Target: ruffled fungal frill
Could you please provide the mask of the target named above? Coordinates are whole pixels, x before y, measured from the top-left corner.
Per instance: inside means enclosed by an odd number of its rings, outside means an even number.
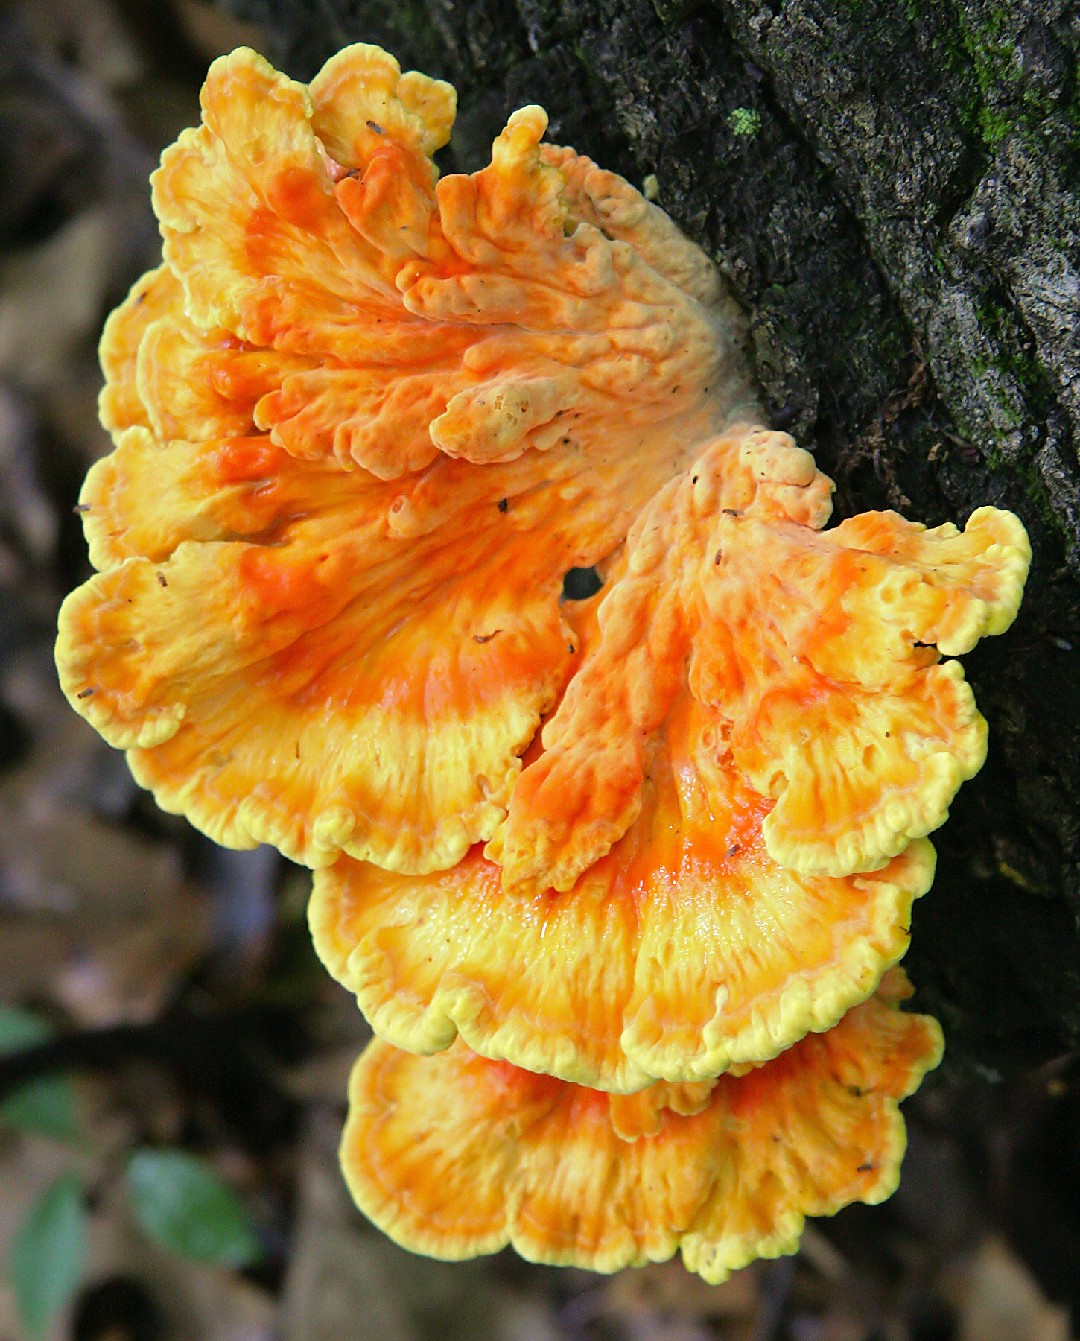
[[[894,1011],[895,985],[868,1001],[906,948],[911,905],[933,878],[932,833],[985,754],[985,730],[956,657],[1013,621],[1030,561],[1026,534],[1011,513],[979,508],[962,531],[869,512],[827,530],[833,485],[788,436],[762,427],[739,358],[738,325],[709,259],[629,185],[571,150],[541,144],[547,117],[535,106],[512,115],[483,171],[439,178],[432,157],[451,133],[455,93],[366,45],[336,55],[306,88],[243,49],[214,63],[202,92],[203,122],[166,151],[152,184],[165,256],[106,323],[100,412],[115,449],[89,472],[80,503],[95,575],[63,604],[56,655],[63,689],[159,800],[229,847],[269,843],[317,872],[310,919],[319,951],[383,1035],[357,1066],[344,1161],[360,1204],[407,1243],[454,1257],[512,1241],[532,1257],[610,1268],[675,1252],[712,1280],[753,1256],[791,1250],[804,1216],[888,1194],[903,1144],[895,1103],[938,1056],[935,1025]],[[586,601],[562,600],[565,573],[594,567],[603,587]]]
[[[631,1096],[609,1095],[480,1058],[459,1042],[436,1058],[419,1058],[376,1040],[356,1064],[350,1086],[350,1110],[341,1148],[342,1168],[358,1206],[405,1247],[438,1257],[465,1258],[511,1245],[530,1260],[607,1271],[667,1259],[680,1250],[686,1266],[714,1283],[756,1258],[795,1252],[806,1216],[830,1215],[853,1201],[879,1202],[895,1189],[906,1137],[897,1102],[913,1091],[940,1056],[941,1034],[936,1021],[895,1008],[906,987],[896,970],[877,995],[856,1008],[829,1032],[809,1037],[764,1066],[697,1085],[658,1085]]]
[[[304,89],[246,50],[214,62],[203,91],[203,123],[167,150],[153,182],[166,263],[138,285],[105,329],[103,415],[117,449],[91,472],[81,500],[96,576],[65,603],[56,655],[66,693],[161,801],[230,846],[266,841],[315,868],[346,855],[411,875],[449,868],[485,840],[507,883],[567,889],[626,832],[641,806],[642,750],[682,683],[724,719],[716,748],[776,807],[764,830],[771,855],[800,872],[842,875],[879,866],[943,820],[950,794],[981,758],[980,725],[957,668],[936,659],[1009,623],[1026,565],[1023,531],[1007,513],[981,512],[963,538],[875,515],[821,535],[832,485],[788,438],[736,422],[750,407],[719,284],[708,260],[630,186],[568,150],[540,146],[546,116],[532,107],[513,115],[482,172],[438,179],[429,155],[447,139],[455,103],[448,85],[410,74],[374,47],[344,50]],[[583,664],[558,599],[565,571],[611,561],[630,534],[627,573],[605,596],[595,655]],[[521,758],[547,712],[543,756],[522,773]]]
[[[70,598],[61,615],[57,660],[69,698],[112,744],[128,750],[135,777],[217,840],[236,847],[271,841],[294,859],[319,867],[341,852],[413,873],[448,867],[500,825],[527,745],[571,676],[576,649],[559,601],[564,572],[611,556],[644,506],[748,400],[716,277],[706,258],[621,180],[564,151],[540,148],[546,117],[533,107],[514,115],[482,173],[437,179],[429,155],[446,139],[454,108],[450,87],[399,69],[378,49],[355,46],[332,60],[307,90],[245,50],[214,62],[203,92],[204,122],[165,153],[153,183],[166,264],[137,285],[104,331],[102,415],[117,448],[90,473],[81,499],[96,577]]]
[[[628,1093],[659,1079],[681,1082],[715,1077],[730,1067],[771,1058],[811,1030],[825,1030],[872,991],[884,970],[906,951],[912,899],[930,887],[935,857],[928,839],[917,840],[879,871],[837,878],[799,875],[771,859],[761,830],[772,804],[715,761],[716,716],[683,692],[644,753],[643,808],[628,832],[567,891],[503,888],[500,868],[477,847],[451,870],[413,878],[345,858],[317,872],[309,913],[316,947],[330,971],[353,992],[378,1035],[401,1048],[427,1054],[450,1045],[457,1032],[476,1052],[594,1088]]]

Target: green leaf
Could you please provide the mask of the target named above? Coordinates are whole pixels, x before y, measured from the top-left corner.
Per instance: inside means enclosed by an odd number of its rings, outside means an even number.
[[[55,1181],[29,1209],[22,1219],[11,1245],[7,1261],[7,1275],[13,1289],[20,1319],[27,1333],[33,1337],[42,1337],[54,1318],[72,1299],[79,1285],[86,1244],[86,1217],[82,1187],[77,1174],[67,1173]]]
[[[0,1105],[0,1123],[59,1140],[72,1141],[78,1137],[78,1123],[74,1087],[67,1076],[51,1076],[25,1084]],[[17,1007],[0,1005],[0,1055],[21,1051],[48,1040],[54,1033],[45,1020],[31,1012]]]
[[[127,1168],[127,1178],[136,1217],[144,1231],[156,1241],[183,1256],[201,1261],[240,1266],[248,1265],[260,1256],[259,1244],[247,1214],[230,1188],[203,1162],[177,1149],[142,1149],[133,1154]]]

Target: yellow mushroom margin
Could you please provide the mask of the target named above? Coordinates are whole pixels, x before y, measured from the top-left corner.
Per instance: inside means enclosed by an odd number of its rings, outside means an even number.
[[[876,1203],[888,1197],[897,1185],[906,1136],[898,1105],[940,1059],[941,1035],[935,1020],[896,1008],[908,988],[896,970],[877,993],[825,1034],[809,1036],[772,1062],[708,1085],[655,1087],[633,1096],[608,1095],[480,1058],[461,1043],[433,1058],[420,1058],[375,1040],[354,1067],[340,1161],[359,1209],[405,1248],[455,1260],[497,1251],[509,1244],[529,1260],[607,1272],[669,1258],[680,1250],[686,1267],[714,1283],[753,1260],[795,1252],[806,1217],[830,1215],[853,1201]]]
[[[96,575],[62,609],[56,659],[69,700],[112,744],[127,750],[136,778],[221,843],[241,847],[265,841],[314,868],[342,852],[413,873],[449,867],[502,822],[523,753],[572,674],[577,650],[559,602],[564,572],[609,560],[646,503],[750,399],[724,297],[709,261],[625,183],[569,152],[539,146],[547,119],[539,107],[515,113],[483,172],[439,180],[430,156],[446,139],[455,113],[452,88],[399,67],[375,47],[344,50],[305,88],[244,49],[213,63],[202,94],[203,122],[166,151],[152,185],[164,239],[164,265],[140,281],[104,330],[101,413],[116,449],[90,472],[80,503]]]
[[[811,1031],[824,1031],[875,990],[883,973],[907,951],[912,900],[930,887],[935,857],[928,839],[917,840],[880,870],[846,877],[803,876],[773,861],[762,832],[773,803],[752,790],[717,757],[718,719],[684,690],[644,752],[643,807],[628,832],[567,891],[503,888],[501,869],[478,846],[451,870],[414,878],[346,858],[316,872],[308,914],[316,949],[331,973],[353,992],[378,1036],[401,1048],[426,1055],[451,1045],[458,1033],[474,1052],[596,1089],[630,1093],[661,1079],[679,1083],[712,1078],[734,1066],[768,1060]]]

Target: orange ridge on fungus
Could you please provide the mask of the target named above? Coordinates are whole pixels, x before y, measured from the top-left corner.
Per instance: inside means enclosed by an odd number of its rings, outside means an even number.
[[[906,1138],[898,1104],[940,1059],[941,1037],[937,1021],[897,1010],[907,984],[896,970],[874,996],[825,1034],[812,1035],[764,1066],[702,1086],[657,1086],[633,1096],[612,1096],[480,1058],[460,1042],[437,1057],[421,1059],[376,1040],[354,1067],[340,1159],[351,1193],[362,1211],[402,1246],[437,1257],[459,1259],[497,1251],[509,1243],[528,1260],[608,1272],[681,1254],[687,1267],[714,1283],[755,1259],[795,1252],[807,1216],[830,1215],[851,1202],[879,1203],[894,1191]]]

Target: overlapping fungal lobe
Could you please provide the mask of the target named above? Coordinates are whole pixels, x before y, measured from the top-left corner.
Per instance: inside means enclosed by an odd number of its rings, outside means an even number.
[[[922,838],[879,871],[841,878],[801,876],[780,866],[769,856],[761,828],[772,804],[715,761],[716,717],[683,693],[644,752],[643,808],[625,836],[566,891],[502,888],[502,870],[476,847],[452,870],[411,878],[346,858],[316,873],[309,914],[316,947],[330,971],[352,991],[378,1034],[399,1047],[426,1054],[448,1046],[458,1032],[476,1052],[591,1087],[629,1093],[661,1077],[674,1082],[711,1078],[735,1065],[771,1058],[809,1031],[826,1029],[874,989],[883,971],[907,949],[912,899],[930,887],[934,849]]]
[[[940,662],[934,643],[957,652],[1012,619],[1026,565],[1026,539],[1014,517],[986,508],[962,532],[947,526],[931,531],[890,514],[868,514],[826,532],[827,484],[785,435],[738,428],[716,440],[644,509],[581,645],[581,662],[512,791],[506,823],[451,870],[417,878],[344,859],[317,874],[310,916],[317,950],[386,1039],[409,1050],[432,1053],[460,1035],[481,1054],[601,1089],[630,1092],[655,1080],[692,1081],[775,1056],[810,1030],[825,1030],[870,993],[907,948],[911,903],[930,885],[935,858],[925,834],[942,823],[955,788],[982,764],[986,729],[956,662]]]
[[[315,868],[345,852],[389,869],[418,872],[449,867],[502,822],[524,751],[571,677],[578,652],[559,602],[564,572],[614,555],[645,504],[747,400],[715,275],[707,260],[629,186],[568,151],[540,147],[545,115],[532,107],[513,116],[483,172],[438,180],[430,156],[447,138],[454,111],[453,91],[364,46],[344,50],[304,89],[244,50],[214,63],[203,91],[203,122],[164,154],[153,191],[165,241],[163,267],[142,279],[105,328],[102,416],[117,446],[89,475],[81,501],[96,576],[64,604],[56,656],[70,701],[115,745],[128,750],[135,777],[217,840],[235,847],[266,841]]]
[[[231,847],[267,841],[320,874],[311,917],[320,951],[390,1039],[423,1052],[446,1047],[459,1030],[476,1051],[612,1092],[713,1078],[731,1066],[768,1059],[866,997],[905,948],[910,904],[931,879],[930,833],[983,756],[984,729],[954,656],[1012,620],[1027,567],[1027,538],[1011,514],[981,509],[962,533],[871,513],[826,531],[833,485],[788,436],[757,425],[711,262],[626,183],[569,150],[539,144],[547,120],[539,107],[514,114],[481,172],[437,178],[431,156],[450,134],[454,91],[363,45],[338,54],[305,89],[244,50],[214,63],[203,92],[203,122],[167,150],[153,182],[165,263],[138,283],[104,331],[102,415],[116,448],[89,473],[81,504],[96,575],[63,605],[56,656],[65,691],[160,800]],[[559,600],[567,569],[596,566],[602,592],[577,608]]]
[[[876,869],[942,823],[957,787],[979,769],[985,754],[985,728],[958,662],[939,661],[1010,625],[1018,607],[1031,553],[1017,517],[990,507],[976,510],[963,534],[950,524],[931,530],[891,513],[865,513],[829,531],[818,531],[828,516],[826,481],[785,434],[735,431],[706,448],[689,471],[666,486],[640,516],[628,538],[628,576],[605,598],[598,612],[601,635],[543,730],[544,755],[520,778],[488,853],[502,865],[504,886],[546,884],[563,891],[619,838],[640,811],[643,742],[659,727],[681,687],[718,716],[716,754],[776,805],[764,828],[769,854],[795,872],[838,876]]]
[[[530,1260],[608,1271],[668,1258],[680,1250],[686,1266],[714,1283],[754,1259],[794,1252],[806,1216],[829,1215],[853,1201],[878,1202],[895,1190],[905,1137],[897,1102],[913,1091],[940,1056],[940,1031],[933,1019],[897,1010],[905,980],[894,970],[877,993],[825,1034],[812,1035],[762,1067],[697,1085],[659,1085],[628,1097],[605,1094],[480,1058],[460,1041],[437,1057],[419,1058],[376,1040],[358,1061],[351,1080],[349,1116],[342,1143],[342,1166],[355,1199],[367,1216],[406,1247],[435,1256],[460,1259],[511,1245]]]

